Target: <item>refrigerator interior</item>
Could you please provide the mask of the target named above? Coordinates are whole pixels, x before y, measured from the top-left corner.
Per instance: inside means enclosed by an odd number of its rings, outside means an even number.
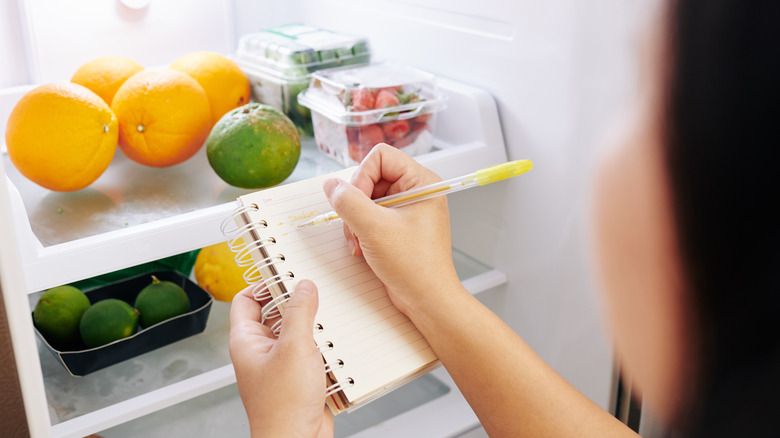
[[[34,84],[66,80],[79,65],[96,56],[117,54],[130,57],[145,65],[164,65],[182,54],[203,49],[231,54],[240,35],[280,24],[298,22],[369,37],[375,58],[402,62],[436,74],[449,102],[436,128],[435,151],[418,159],[447,178],[506,160],[532,159],[535,170],[514,180],[450,196],[454,257],[463,283],[527,341],[554,368],[601,407],[612,410],[615,376],[612,351],[589,262],[587,182],[602,134],[616,112],[631,98],[635,74],[633,61],[638,32],[655,0],[631,3],[609,0],[543,2],[496,0],[477,3],[439,0],[406,1],[294,0],[283,2],[237,0],[144,2],[135,10],[129,1],[80,0],[64,3],[51,0],[6,1],[0,23],[0,63],[9,66],[0,73],[0,118],[5,121],[16,101]],[[6,190],[0,201],[15,228],[22,278],[30,309],[43,289],[222,241],[218,225],[234,206],[230,201],[244,192],[227,186],[209,171],[203,152],[184,164],[159,172],[142,169],[117,154],[108,172],[79,196],[52,194],[23,179],[2,151]],[[226,346],[228,304],[216,302],[205,333],[81,378],[72,378],[48,355],[34,353],[32,367],[41,366],[48,414],[36,420],[51,424],[52,436],[168,436],[190,430],[194,436],[215,436],[228,430],[244,436],[249,428],[234,386],[235,381]],[[473,436],[478,421],[442,368],[357,411],[337,417],[338,436]],[[337,169],[339,165],[322,156],[310,139],[304,142],[302,159],[290,181]],[[52,207],[63,201],[80,207],[81,215],[63,228],[51,225]],[[116,193],[136,203],[110,203]],[[15,330],[30,330],[32,324],[18,324]]]

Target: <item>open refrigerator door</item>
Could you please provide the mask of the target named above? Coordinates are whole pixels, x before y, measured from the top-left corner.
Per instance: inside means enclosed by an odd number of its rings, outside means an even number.
[[[22,18],[16,32],[26,45],[19,66],[11,76],[27,78],[20,85],[0,90],[0,114],[4,120],[22,96],[40,82],[65,80],[82,62],[111,50],[149,65],[162,65],[187,51],[208,50],[235,55],[241,37],[287,23],[300,23],[368,37],[373,58],[405,63],[437,75],[437,88],[447,105],[438,115],[431,149],[415,158],[446,179],[509,160],[532,158],[536,170],[521,182],[451,195],[454,257],[462,283],[527,340],[547,362],[599,405],[612,411],[614,392],[613,352],[601,325],[585,253],[582,180],[586,177],[597,129],[631,86],[625,54],[630,48],[611,46],[612,36],[633,33],[635,22],[619,25],[617,19],[637,15],[637,10],[617,7],[615,1],[590,1],[587,8],[574,0],[541,5],[534,2],[491,1],[481,6],[443,2],[270,1],[148,2],[132,9],[123,2],[80,0],[67,7],[50,0],[20,0],[16,3]],[[142,169],[118,152],[105,174],[79,196],[50,192],[25,179],[3,153],[7,201],[2,207],[13,226],[23,286],[18,281],[12,293],[26,294],[31,308],[44,289],[198,249],[224,240],[219,225],[247,190],[228,186],[211,171],[204,150],[184,163],[167,169]],[[43,387],[29,387],[39,397],[28,400],[50,417],[34,419],[52,436],[75,437],[98,433],[108,436],[216,435],[227,430],[245,434],[247,426],[227,350],[228,304],[215,302],[204,333],[79,378],[70,377],[38,344],[39,358],[28,365],[41,371]],[[444,369],[440,369],[354,412],[337,418],[337,436],[458,436],[478,427],[478,420]],[[338,170],[343,166],[320,151],[313,137],[303,137],[300,161],[287,183]],[[626,83],[607,84],[578,53],[606,56]],[[63,225],[60,206],[66,205],[78,213]],[[11,330],[27,332],[31,327],[17,324]],[[77,56],[66,56],[63,47],[72,47]],[[585,106],[601,99],[597,112]]]

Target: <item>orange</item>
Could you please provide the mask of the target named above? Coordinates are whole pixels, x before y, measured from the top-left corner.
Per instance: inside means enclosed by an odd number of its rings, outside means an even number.
[[[86,187],[96,180],[108,167],[116,150],[118,133],[117,120],[110,108],[99,96],[83,86],[72,83],[54,83],[40,86],[25,94],[13,109],[7,122],[6,141],[9,158],[23,176],[43,187],[57,191],[75,191]]]
[[[230,110],[250,102],[251,94],[250,84],[245,74],[233,61],[217,53],[205,52],[196,52],[180,57],[171,64],[170,68],[182,71],[188,74],[198,81],[206,93],[210,102],[212,114],[212,123],[216,123],[222,116]]]
[[[75,73],[71,79],[72,82],[85,86],[97,94],[110,106],[116,92],[119,88],[128,78],[144,69],[144,67],[132,60],[124,57],[114,56],[108,56],[95,59],[88,62],[80,67]]]
[[[230,249],[226,242],[222,242],[201,249],[194,264],[193,271],[197,284],[212,295],[217,301],[231,301],[235,295],[248,286],[243,277],[244,271],[249,268],[237,266],[235,259],[236,255]]]
[[[166,167],[180,163],[190,158],[200,149],[209,133],[211,126],[211,115],[209,101],[204,91],[197,81],[188,75],[176,70],[164,69],[162,70],[145,70],[130,77],[119,89],[114,98],[112,107],[119,121],[119,146],[126,156],[139,163],[154,167]]]

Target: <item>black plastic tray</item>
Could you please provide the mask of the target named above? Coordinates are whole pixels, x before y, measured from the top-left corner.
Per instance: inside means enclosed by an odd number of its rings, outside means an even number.
[[[121,299],[132,306],[138,293],[146,286],[150,284],[152,274],[162,281],[171,281],[181,286],[190,298],[191,311],[138,331],[133,335],[96,348],[76,350],[58,350],[51,346],[36,328],[36,333],[45,346],[73,376],[82,376],[202,332],[205,328],[213,300],[212,296],[181,273],[174,271],[156,271],[142,274],[85,292],[91,303],[108,298]]]

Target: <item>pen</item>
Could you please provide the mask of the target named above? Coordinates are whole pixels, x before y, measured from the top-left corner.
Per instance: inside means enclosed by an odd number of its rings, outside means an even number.
[[[399,193],[379,198],[373,201],[378,205],[393,208],[400,207],[435,197],[452,193],[472,187],[481,186],[516,176],[531,170],[533,166],[531,160],[517,160],[484,168],[469,174]],[[308,227],[331,222],[341,218],[334,210],[317,216],[310,220],[298,225],[298,228]]]

